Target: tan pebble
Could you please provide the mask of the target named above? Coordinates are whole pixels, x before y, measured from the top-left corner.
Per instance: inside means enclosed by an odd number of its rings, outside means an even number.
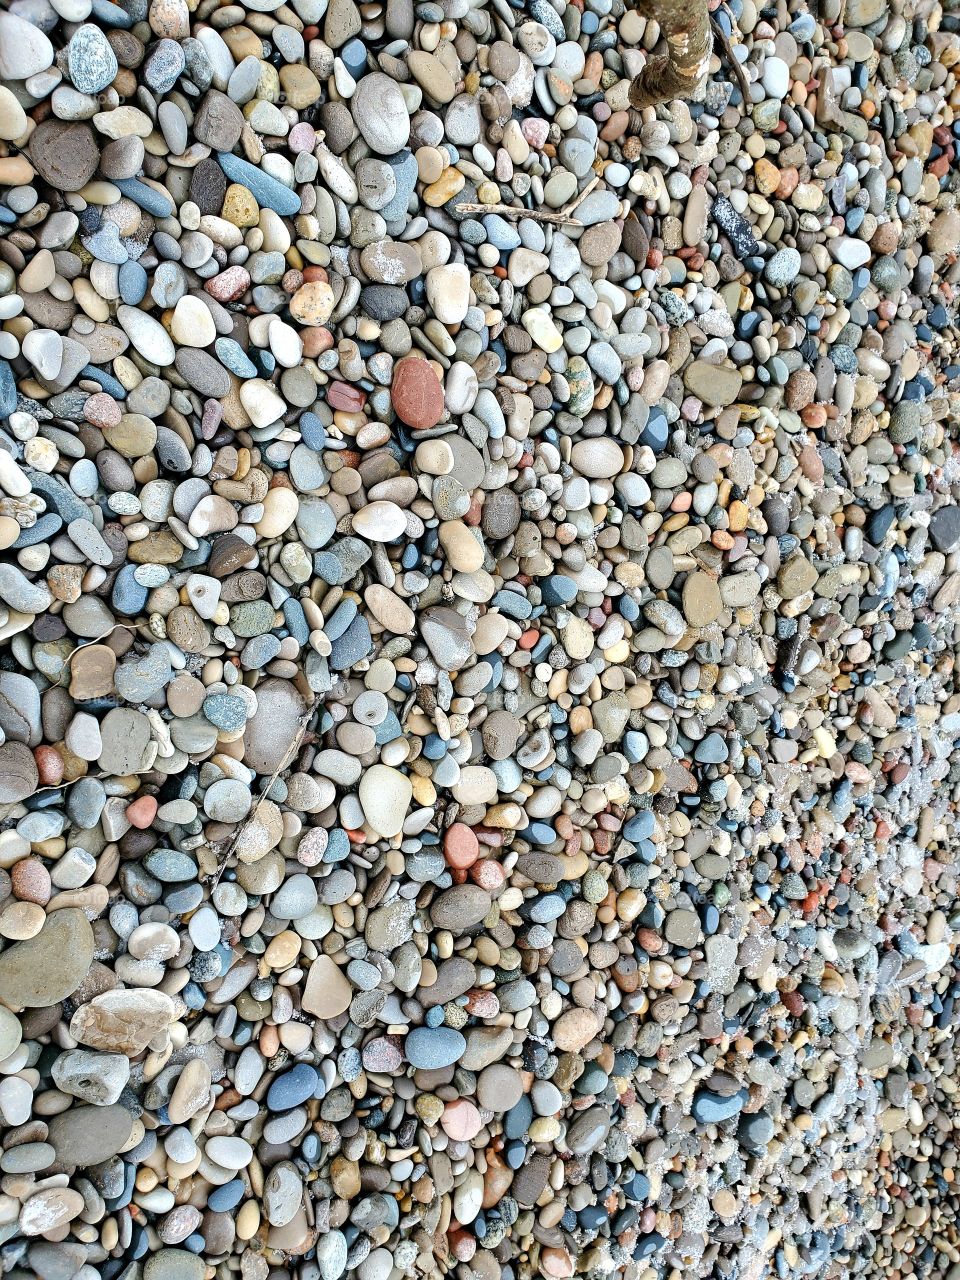
[[[260,1212],[258,1204],[253,1200],[249,1200],[244,1203],[236,1217],[236,1232],[239,1240],[249,1240],[257,1233],[260,1223]]]
[[[28,120],[22,106],[10,89],[4,86],[0,86],[0,139],[7,141],[12,141],[22,138],[28,126]]]
[[[56,274],[56,266],[52,253],[47,249],[41,249],[33,257],[21,273],[19,279],[19,286],[22,292],[35,293],[47,289],[54,281]]]
[[[29,186],[35,178],[35,171],[27,159],[21,156],[0,158],[0,187]]]
[[[352,999],[353,989],[342,969],[328,956],[320,955],[312,964],[308,972],[307,981],[302,998],[302,1006],[305,1011],[323,1019],[333,1018],[346,1011]]]
[[[19,1224],[20,1231],[27,1237],[48,1236],[59,1231],[83,1212],[85,1205],[83,1196],[77,1191],[68,1187],[47,1187],[30,1196],[24,1203],[20,1213]]]
[[[0,550],[5,550],[11,547],[21,534],[21,528],[18,522],[10,516],[0,516]]]
[[[268,539],[278,537],[292,525],[299,509],[299,498],[293,490],[284,488],[275,488],[268,492],[263,502],[264,512],[262,517],[255,526],[259,537]]]
[[[300,323],[310,326],[323,326],[332,314],[334,302],[334,294],[329,284],[323,281],[310,281],[299,288],[290,300],[289,307],[291,316]]]
[[[592,1010],[576,1008],[563,1013],[554,1024],[553,1035],[555,1045],[562,1052],[577,1052],[584,1047],[597,1035],[601,1028],[601,1023]]]
[[[35,937],[42,929],[46,916],[41,906],[31,902],[14,902],[9,904],[0,911],[0,936],[16,941],[26,940]]]
[[[238,227],[251,227],[256,226],[259,220],[259,206],[256,200],[248,189],[240,184],[232,184],[228,187],[225,197],[221,215],[225,220]]]
[[[184,1124],[201,1110],[209,1101],[212,1079],[210,1067],[203,1059],[197,1058],[191,1060],[185,1065],[178,1078],[168,1105],[169,1120],[173,1124]]]
[[[266,949],[263,956],[264,962],[272,969],[276,971],[286,969],[295,962],[299,954],[301,942],[300,937],[291,930],[285,930],[272,939]]]
[[[457,572],[474,573],[483,567],[484,557],[484,549],[482,544],[462,521],[453,520],[441,523],[439,530],[439,539],[452,568]]]

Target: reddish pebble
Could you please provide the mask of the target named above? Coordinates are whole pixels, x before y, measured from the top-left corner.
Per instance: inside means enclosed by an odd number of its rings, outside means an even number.
[[[471,828],[462,823],[455,823],[446,832],[444,838],[444,855],[449,866],[461,869],[469,868],[476,862],[479,855],[479,841]]]
[[[477,1244],[476,1237],[469,1232],[461,1229],[449,1232],[449,1244],[451,1253],[459,1262],[469,1262],[476,1252]]]
[[[500,1014],[500,1003],[494,992],[478,989],[473,989],[467,994],[465,1008],[470,1015],[483,1019],[494,1019]]]
[[[543,1248],[540,1255],[540,1267],[544,1275],[555,1280],[564,1280],[574,1275],[574,1266],[572,1258],[565,1248],[557,1246]]]
[[[499,863],[488,859],[477,862],[469,870],[470,879],[479,886],[489,892],[495,892],[501,888],[505,880],[505,874],[502,867]]]
[[[204,283],[204,288],[213,298],[222,303],[237,301],[250,288],[251,278],[248,271],[240,265],[233,265]]]
[[[83,415],[86,421],[101,429],[118,426],[122,417],[122,411],[119,405],[110,395],[101,392],[91,395],[85,402],[83,408]]]
[[[431,365],[421,357],[409,357],[399,362],[395,367],[391,392],[391,400],[397,416],[406,424],[416,430],[426,430],[438,424],[444,411],[444,396],[440,382]]]
[[[393,384],[390,388],[390,400],[400,420],[417,431],[425,431],[438,423],[443,415],[443,390],[432,366],[418,356],[412,356],[400,361],[393,373]]]
[[[301,330],[300,335],[303,342],[303,355],[308,358],[314,358],[333,348],[334,342],[333,336],[328,329],[321,327],[315,327]]]
[[[57,786],[62,780],[64,773],[64,763],[62,758],[53,747],[45,746],[38,746],[34,752],[34,757],[37,767],[40,784]]]
[[[16,862],[10,872],[11,887],[15,896],[21,901],[44,905],[49,901],[51,894],[51,880],[50,873],[39,858],[28,857]]]
[[[366,395],[361,389],[339,381],[334,381],[328,386],[326,392],[326,399],[332,409],[350,412],[357,412],[362,410],[366,401]]]
[[[482,1119],[479,1111],[474,1104],[465,1099],[460,1099],[446,1105],[439,1121],[444,1131],[454,1141],[470,1141],[482,1128]]]
[[[156,814],[158,805],[154,796],[145,795],[137,798],[126,808],[125,815],[132,826],[141,830],[148,829]]]

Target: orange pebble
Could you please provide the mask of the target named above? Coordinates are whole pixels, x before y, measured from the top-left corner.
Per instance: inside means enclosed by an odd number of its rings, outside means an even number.
[[[462,823],[454,823],[446,832],[444,838],[444,855],[447,862],[452,868],[463,869],[471,867],[479,858],[479,843],[475,834],[471,828]]]
[[[149,828],[157,812],[158,804],[155,797],[148,795],[144,795],[131,802],[124,814],[133,827],[142,830]]]

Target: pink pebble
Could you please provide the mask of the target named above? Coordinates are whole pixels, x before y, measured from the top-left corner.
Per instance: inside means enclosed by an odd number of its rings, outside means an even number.
[[[482,1121],[479,1110],[467,1099],[460,1099],[445,1106],[440,1122],[445,1133],[453,1140],[463,1142],[470,1141],[478,1133],[482,1126]]]
[[[549,134],[549,123],[545,120],[538,118],[532,117],[524,120],[521,124],[521,131],[528,145],[536,149],[542,148],[546,141]]]
[[[297,154],[312,151],[316,141],[316,133],[312,126],[304,121],[293,126],[288,135],[288,146],[291,151]]]

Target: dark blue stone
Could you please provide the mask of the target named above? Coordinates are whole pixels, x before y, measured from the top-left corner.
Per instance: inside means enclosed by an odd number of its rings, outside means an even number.
[[[336,671],[345,670],[372,654],[373,644],[368,624],[364,616],[357,616],[339,639],[333,642],[328,660],[329,668]]]
[[[550,845],[558,838],[556,832],[547,822],[534,822],[524,831],[524,838],[534,844],[542,846]]]
[[[720,734],[715,732],[707,735],[702,741],[697,744],[694,755],[697,762],[708,764],[719,764],[726,761],[729,754],[726,742]]]
[[[664,1237],[658,1233],[654,1232],[639,1240],[632,1256],[639,1261],[646,1260],[662,1249],[666,1242]]]
[[[327,847],[322,859],[325,864],[337,863],[345,859],[350,853],[349,839],[345,831],[339,828],[334,828],[329,831]]]
[[[514,1139],[519,1139],[525,1136],[528,1132],[533,1119],[533,1106],[527,1095],[523,1095],[513,1107],[504,1115],[504,1133],[507,1138]]]
[[[660,452],[666,447],[669,436],[669,425],[662,411],[653,408],[644,427],[640,433],[639,440],[641,444],[650,448],[655,452]]]
[[[93,0],[93,7],[92,12],[98,23],[104,26],[125,29],[131,28],[137,20],[133,15],[127,13],[124,9],[108,0]]]
[[[245,378],[255,377],[258,369],[234,339],[225,337],[218,337],[213,345],[217,358],[227,369],[238,377]]]
[[[398,719],[394,712],[389,711],[381,723],[375,727],[376,745],[383,745],[394,740],[402,735],[402,729]]]
[[[286,625],[290,633],[302,647],[308,643],[309,637],[309,630],[302,605],[296,599],[290,598],[283,603],[282,610]]]
[[[529,600],[518,592],[507,590],[503,590],[495,594],[491,602],[491,607],[496,608],[502,613],[517,620],[525,620],[529,618],[533,607]]]
[[[518,1170],[524,1163],[526,1156],[526,1148],[525,1144],[516,1140],[507,1145],[505,1149],[506,1162],[511,1169]]]
[[[138,261],[128,260],[120,268],[118,280],[122,300],[126,305],[137,306],[145,296],[148,285],[148,275]]]
[[[287,1111],[301,1104],[314,1096],[320,1077],[315,1068],[305,1063],[299,1063],[291,1070],[276,1078],[268,1090],[266,1101],[268,1109],[272,1111]]]
[[[452,1065],[462,1057],[466,1047],[466,1041],[462,1034],[453,1028],[445,1027],[433,1028],[419,1027],[413,1029],[406,1037],[404,1052],[408,1061],[415,1069],[435,1070]]]
[[[313,412],[305,412],[301,417],[299,423],[303,441],[308,447],[316,451],[321,451],[326,448],[327,444],[326,432],[319,418]]]
[[[577,592],[576,584],[569,578],[563,575],[552,575],[540,581],[541,592],[544,603],[550,606],[557,606],[570,603],[575,599]]]
[[[365,73],[367,66],[367,52],[366,47],[360,39],[353,38],[340,48],[339,55],[350,74],[354,79],[358,79]]]
[[[448,748],[448,743],[443,740],[438,734],[430,733],[424,740],[423,753],[426,758],[432,760],[440,760],[446,755]]]
[[[357,602],[347,597],[339,604],[332,615],[324,622],[324,630],[328,638],[332,643],[340,639],[357,616],[358,610]]]
[[[650,1191],[650,1182],[648,1176],[638,1171],[624,1186],[624,1193],[627,1198],[636,1202],[643,1202],[649,1199]]]

